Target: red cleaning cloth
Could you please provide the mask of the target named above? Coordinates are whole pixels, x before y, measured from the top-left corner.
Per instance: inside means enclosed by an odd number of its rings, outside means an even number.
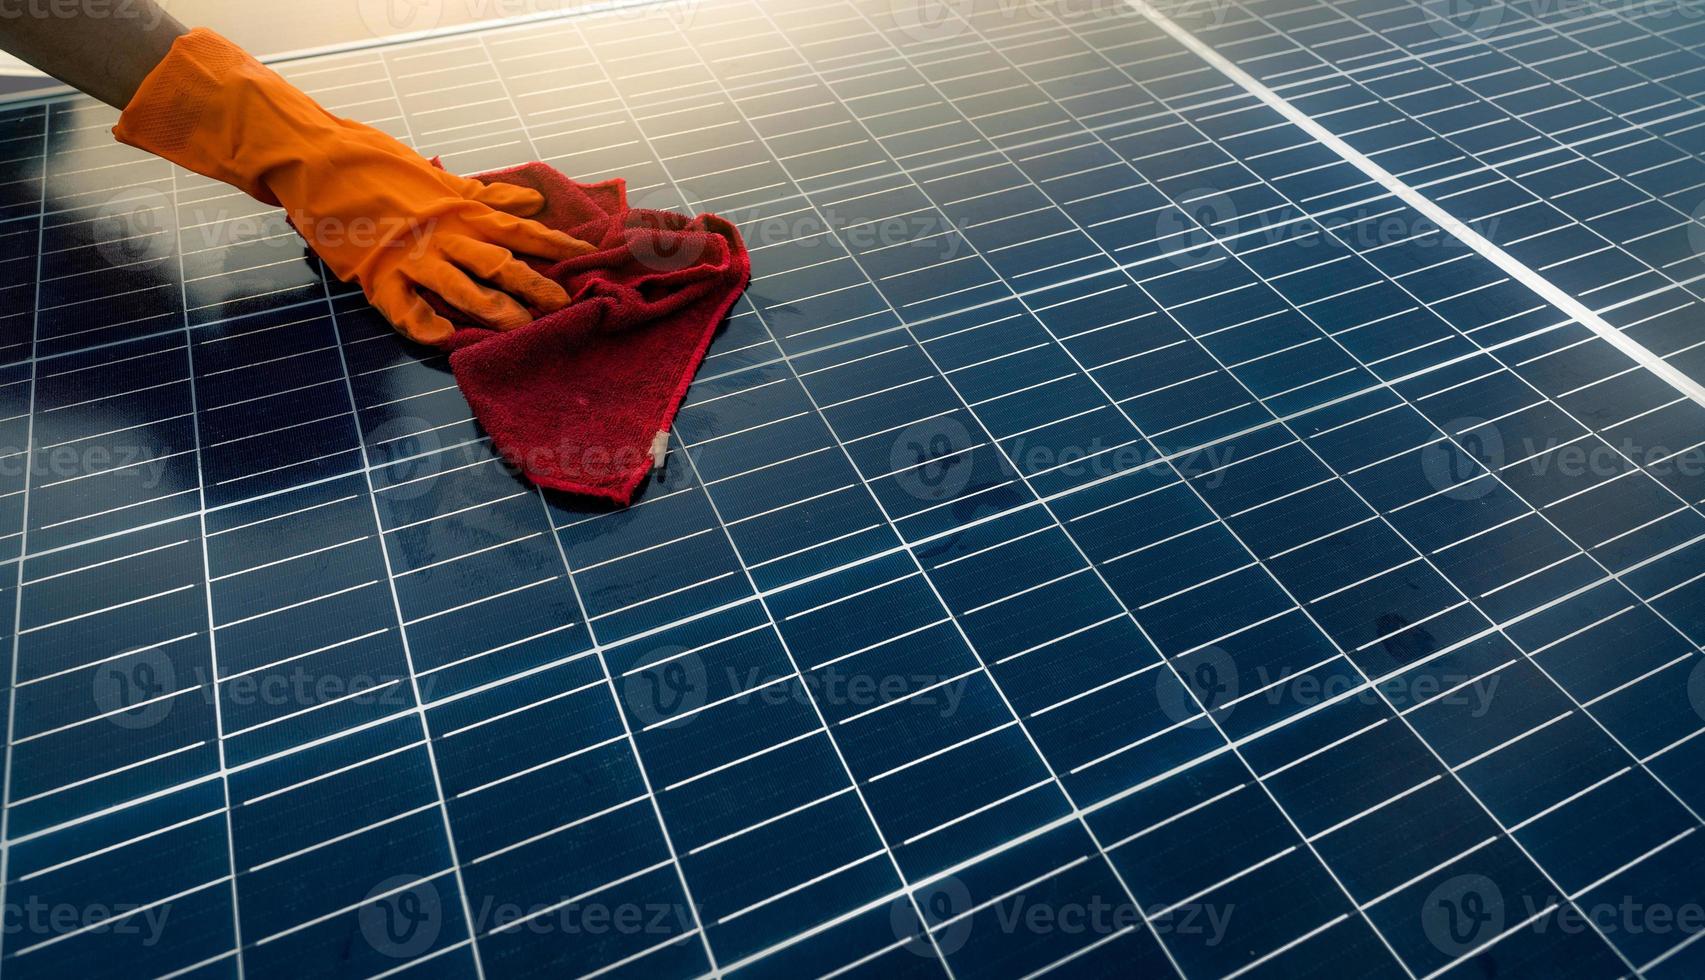
[[[734,225],[715,215],[684,216],[668,212],[628,208],[624,180],[581,185],[541,162],[479,175],[475,179],[528,186],[545,194],[545,209],[533,219],[598,246],[599,250],[539,269],[569,292],[569,306],[504,333],[474,326],[439,304],[439,311],[460,326],[446,344],[456,380],[497,450],[537,485],[628,504],[653,467],[652,442],[668,428],[718,326],[751,276],[749,255]]]

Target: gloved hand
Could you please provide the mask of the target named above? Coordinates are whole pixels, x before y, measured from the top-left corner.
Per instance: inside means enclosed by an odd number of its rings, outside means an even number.
[[[112,132],[121,141],[238,188],[266,203],[283,206],[292,223],[337,277],[358,282],[373,305],[401,332],[420,343],[443,343],[453,330],[417,291],[426,288],[479,323],[501,330],[524,325],[540,314],[560,309],[569,300],[563,288],[532,269],[517,254],[557,261],[595,250],[594,246],[524,218],[544,206],[539,192],[511,185],[488,185],[445,172],[394,138],[371,127],[334,116],[230,41],[203,28],[178,37],[166,58],[147,76]]]

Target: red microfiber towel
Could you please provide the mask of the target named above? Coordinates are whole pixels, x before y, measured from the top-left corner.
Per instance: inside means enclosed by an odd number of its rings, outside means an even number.
[[[478,175],[479,181],[512,183],[540,190],[546,206],[535,220],[598,246],[599,250],[539,269],[569,292],[569,306],[505,333],[475,326],[439,305],[458,328],[447,343],[452,370],[476,417],[503,456],[538,485],[628,504],[653,467],[653,445],[666,433],[717,328],[748,282],[751,262],[738,232],[730,222],[709,213],[691,218],[668,212],[628,208],[623,180],[581,185],[541,162]]]

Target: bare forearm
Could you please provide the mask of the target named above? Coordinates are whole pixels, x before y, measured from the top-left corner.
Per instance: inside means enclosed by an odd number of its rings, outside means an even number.
[[[114,107],[124,108],[145,76],[158,64],[185,28],[152,0],[0,0],[0,48],[70,85]]]

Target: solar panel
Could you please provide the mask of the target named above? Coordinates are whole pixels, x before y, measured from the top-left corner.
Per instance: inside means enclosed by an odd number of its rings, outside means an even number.
[[[381,127],[466,174],[539,158],[582,180],[626,176],[635,205],[726,213],[747,233],[755,278],[715,343],[674,427],[669,462],[627,510],[535,490],[496,458],[439,355],[402,343],[350,287],[325,278],[275,211],[111,141],[112,111],[77,98],[3,112],[0,540],[9,608],[0,963],[14,977],[1010,976],[1696,976],[1705,966],[1700,810],[1705,804],[1705,437],[1699,323],[1702,92],[1695,4],[1162,3],[710,0],[614,9],[288,62],[280,70],[332,110]]]

